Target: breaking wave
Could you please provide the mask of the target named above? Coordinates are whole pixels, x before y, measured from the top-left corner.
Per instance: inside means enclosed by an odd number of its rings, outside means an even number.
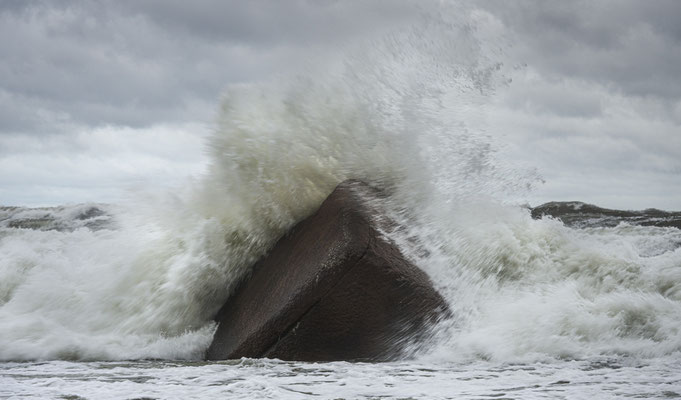
[[[354,177],[387,190],[386,211],[408,229],[385,233],[431,276],[450,304],[456,317],[439,328],[438,340],[426,356],[451,360],[477,358],[505,360],[584,357],[606,354],[629,354],[644,358],[667,355],[681,350],[681,235],[679,229],[628,225],[573,229],[552,218],[532,219],[529,211],[509,200],[521,197],[539,181],[536,173],[498,161],[495,139],[484,127],[484,107],[494,92],[508,83],[508,71],[494,41],[494,18],[477,10],[421,16],[411,27],[347,48],[338,62],[309,64],[306,75],[262,83],[232,86],[227,90],[208,146],[211,164],[206,176],[173,193],[140,195],[139,201],[115,205],[83,205],[44,209],[0,208],[0,359],[201,359],[216,326],[210,320],[241,276],[291,226],[314,211],[339,182]]]

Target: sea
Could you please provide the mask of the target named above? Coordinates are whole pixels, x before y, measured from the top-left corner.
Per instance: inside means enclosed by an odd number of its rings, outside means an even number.
[[[0,399],[190,399],[194,398],[307,399],[551,399],[681,398],[681,233],[678,214],[656,210],[618,212],[575,201],[531,207],[524,200],[542,183],[541,170],[504,156],[503,134],[485,125],[485,109],[499,91],[511,84],[517,67],[504,59],[505,37],[497,37],[494,19],[476,10],[425,14],[420,22],[341,49],[336,56],[302,65],[300,74],[228,86],[206,145],[207,172],[174,188],[146,188],[117,203],[88,203],[46,207],[0,206]],[[357,178],[384,191],[381,208],[397,224],[382,234],[428,275],[450,306],[452,317],[434,327],[431,341],[403,360],[383,363],[345,361],[317,363],[254,359],[207,362],[202,359],[216,329],[213,317],[252,265],[291,227],[315,211],[339,182]]]

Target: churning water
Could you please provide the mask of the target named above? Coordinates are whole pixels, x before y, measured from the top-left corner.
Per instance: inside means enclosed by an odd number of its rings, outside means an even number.
[[[179,398],[228,396],[246,398],[542,398],[681,397],[681,230],[671,227],[640,226],[625,222],[603,226],[569,227],[552,218],[532,219],[529,210],[513,203],[540,180],[535,173],[498,160],[494,135],[484,132],[484,104],[513,72],[502,63],[492,18],[481,12],[461,12],[455,17],[427,16],[411,27],[350,48],[328,65],[309,66],[306,76],[232,87],[225,94],[214,133],[208,144],[212,164],[202,180],[178,191],[118,205],[94,204],[37,209],[0,207],[0,380],[0,397],[73,398]],[[237,280],[291,226],[314,211],[339,182],[352,177],[386,189],[385,210],[406,229],[384,233],[401,247],[406,256],[427,272],[449,303],[455,317],[443,323],[428,349],[413,360],[387,364],[339,363],[310,364],[263,360],[206,363],[200,361],[216,327],[211,320]]]

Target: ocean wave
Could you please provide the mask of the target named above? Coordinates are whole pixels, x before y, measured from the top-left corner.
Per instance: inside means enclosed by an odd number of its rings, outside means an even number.
[[[208,148],[212,165],[203,179],[182,189],[116,205],[84,205],[46,209],[4,208],[0,210],[0,359],[201,359],[215,328],[212,317],[250,267],[287,230],[314,211],[339,182],[352,177],[382,188],[388,195],[381,206],[402,228],[384,232],[419,266],[428,273],[449,303],[455,317],[441,326],[429,357],[515,360],[617,353],[651,358],[681,350],[681,249],[668,244],[679,241],[678,229],[618,226],[575,230],[552,218],[533,220],[529,210],[506,201],[538,183],[538,174],[498,160],[494,137],[485,132],[480,116],[495,90],[509,81],[504,65],[482,40],[492,40],[485,28],[493,17],[459,8],[456,12],[419,16],[412,26],[349,48],[337,61],[309,66],[310,74],[227,88]]]

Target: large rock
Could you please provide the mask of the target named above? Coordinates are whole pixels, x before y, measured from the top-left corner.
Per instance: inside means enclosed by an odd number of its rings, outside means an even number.
[[[270,252],[254,266],[253,274],[244,281],[215,317],[219,325],[206,357],[212,360],[246,357],[262,357],[310,361],[353,360],[391,360],[403,356],[408,348],[428,337],[429,327],[448,312],[445,301],[434,289],[427,276],[403,257],[399,250],[376,230],[372,221],[377,211],[368,204],[380,194],[360,181],[346,181],[339,185],[314,214],[296,226],[272,248]]]

